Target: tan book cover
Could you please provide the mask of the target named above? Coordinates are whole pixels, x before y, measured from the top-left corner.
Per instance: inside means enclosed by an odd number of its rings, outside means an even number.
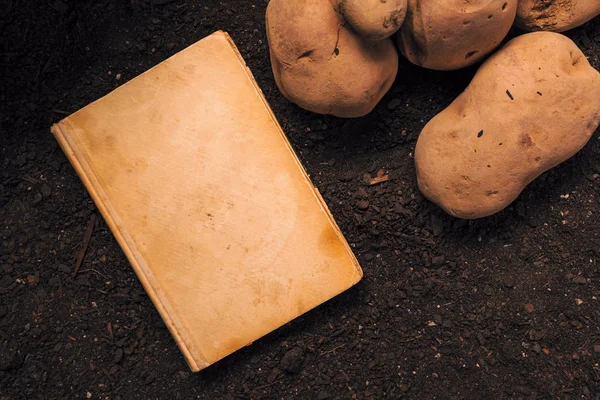
[[[194,44],[53,126],[52,131],[91,195],[179,346],[192,370],[198,371],[259,338],[349,288],[362,278],[362,270],[318,192],[313,186],[231,38],[226,33],[219,31]]]

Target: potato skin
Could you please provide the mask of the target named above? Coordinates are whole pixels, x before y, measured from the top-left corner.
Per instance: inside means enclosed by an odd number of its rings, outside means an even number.
[[[600,118],[600,75],[571,40],[560,34],[549,32],[537,32],[523,35],[512,40],[482,65],[465,91],[448,107],[436,116],[424,127],[417,141],[415,156],[418,184],[423,195],[452,215],[467,219],[484,217],[498,212],[513,202],[527,185],[542,173],[571,157],[585,145],[598,126]]]
[[[585,23],[600,14],[600,0],[519,0],[515,25],[527,31],[533,31],[544,30],[558,32],[563,32],[572,29]]]
[[[409,0],[406,18],[399,32],[398,42],[400,50],[405,57],[415,64],[427,68],[437,70],[453,70],[463,68],[473,64],[481,60],[501,43],[513,24],[516,14],[517,0],[476,0],[468,2],[461,0]]]
[[[407,4],[407,0],[336,0],[337,5],[336,8],[340,14],[352,27],[359,35],[372,40],[380,40],[389,37],[399,29],[403,22],[406,14]]]
[[[330,0],[271,0],[268,5],[266,16],[266,26],[273,72],[277,85],[284,96],[301,107],[315,113],[335,115],[341,117],[360,117],[371,111],[391,86],[396,76],[398,65],[398,56],[391,40],[371,41],[360,37],[345,26]]]

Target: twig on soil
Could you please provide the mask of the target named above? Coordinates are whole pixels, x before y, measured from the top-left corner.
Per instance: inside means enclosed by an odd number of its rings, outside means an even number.
[[[91,269],[81,270],[78,272],[81,274],[91,272],[104,278],[107,278],[106,275],[105,275],[94,269],[90,268]]]
[[[369,180],[368,184],[371,185],[373,185],[388,181],[389,179],[389,175],[384,175],[382,176],[377,176]]]
[[[418,336],[411,338],[402,339],[397,342],[401,343],[406,343],[414,341],[419,339],[422,338],[422,335],[418,335]]]
[[[72,114],[70,112],[58,109],[52,109],[51,111],[55,113],[67,115],[68,115]]]
[[[72,276],[75,277],[78,273],[84,258],[86,252],[90,242],[93,232],[96,219],[96,215],[92,214],[88,222],[84,235],[83,242],[82,246],[77,255],[76,264]]]
[[[112,327],[112,325],[110,321],[107,324],[107,328],[110,335],[111,339],[114,339]]]
[[[33,178],[28,175],[25,175],[19,178],[21,179],[28,182],[33,184],[37,184],[38,182],[37,180]]]
[[[343,345],[340,345],[330,350],[320,353],[320,356],[322,356],[333,352],[345,346],[345,344],[341,344]]]

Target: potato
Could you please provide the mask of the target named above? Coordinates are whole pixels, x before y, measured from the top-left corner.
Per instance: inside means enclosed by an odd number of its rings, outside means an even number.
[[[399,47],[403,55],[416,65],[435,70],[455,70],[474,64],[482,59],[502,42],[513,24],[516,13],[517,0],[470,0],[409,0],[407,13],[404,23],[399,31]]]
[[[361,37],[347,27],[329,0],[271,0],[268,5],[266,15],[266,27],[273,73],[278,87],[284,96],[301,107],[317,113],[330,114],[341,117],[360,117],[371,111],[391,86],[396,76],[398,64],[398,56],[391,39],[372,41]]]
[[[528,31],[548,30],[549,31],[562,32],[574,28],[583,24],[600,14],[600,0],[519,0],[515,25]]]
[[[337,10],[359,35],[369,39],[380,40],[389,37],[399,29],[404,20],[406,13],[407,0],[336,0],[337,6]]]
[[[584,146],[599,125],[600,117],[600,75],[571,40],[560,34],[549,32],[537,32],[523,35],[512,40],[482,65],[464,92],[449,106],[426,124],[417,141],[415,156],[418,184],[423,195],[452,215],[469,219],[487,216],[500,211],[516,199],[525,186],[542,173],[571,157]]]

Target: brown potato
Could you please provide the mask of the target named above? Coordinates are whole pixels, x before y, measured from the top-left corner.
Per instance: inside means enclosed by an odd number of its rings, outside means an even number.
[[[380,40],[389,37],[399,29],[404,20],[406,13],[407,0],[335,0],[337,4],[337,10],[359,35],[369,39]]]
[[[440,206],[450,214],[462,218],[477,218],[494,214],[512,203],[527,185],[542,173],[571,157],[584,146],[599,125],[600,117],[600,73],[593,68],[578,47],[568,38],[560,34],[549,32],[537,32],[523,35],[512,40],[482,65],[465,91],[449,106],[430,121],[423,129],[418,139],[415,152],[418,185],[424,196]]]
[[[517,0],[474,0],[470,1],[458,0],[409,0],[407,14],[404,23],[399,31],[399,47],[403,55],[416,65],[435,70],[455,70],[474,64],[482,59],[500,44],[507,34],[513,24],[516,13]]]
[[[396,76],[398,64],[398,56],[391,40],[372,41],[362,38],[345,26],[330,0],[271,0],[267,8],[266,19],[266,26],[273,72],[277,85],[284,96],[301,107],[317,113],[330,114],[341,117],[360,117],[371,111],[391,86]]]
[[[519,0],[515,25],[525,30],[532,31],[545,30],[549,31],[562,32],[579,26],[587,22],[600,14],[600,0]]]

